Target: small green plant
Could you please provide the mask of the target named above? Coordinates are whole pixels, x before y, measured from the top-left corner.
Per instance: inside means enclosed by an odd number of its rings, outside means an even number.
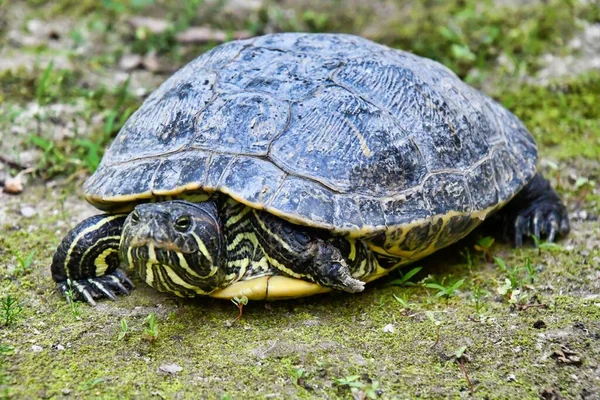
[[[159,333],[155,313],[151,313],[146,317],[145,322],[148,326],[144,331],[144,338],[151,343],[156,341],[158,338]]]
[[[533,266],[530,259],[526,258],[524,269],[527,273],[528,281],[533,284],[535,280],[537,275],[537,272]]]
[[[128,338],[129,334],[129,329],[128,325],[127,320],[123,318],[120,323],[120,327],[121,329],[119,333],[118,339],[121,340]]]
[[[436,338],[432,348],[435,348],[439,342],[441,325],[443,324],[443,320],[439,320],[435,317],[435,313],[432,311],[426,311],[425,313],[427,317],[434,325],[436,329]]]
[[[408,299],[408,295],[407,293],[403,293],[402,296],[398,296],[395,294],[393,294],[394,299],[400,304],[403,309],[407,310],[411,307],[411,303],[409,303]]]
[[[505,278],[503,282],[497,289],[497,291],[500,295],[505,296],[509,296],[511,292],[515,289],[517,289],[515,287],[509,278]]]
[[[82,160],[83,164],[88,171],[92,173],[96,170],[100,162],[101,156],[101,150],[100,145],[96,142],[89,140],[85,140],[79,139],[74,141],[75,144],[86,150]]]
[[[15,273],[20,275],[24,273],[28,270],[32,263],[35,255],[35,251],[31,251],[24,259],[22,256],[20,252],[16,252],[15,255],[19,264],[19,266],[15,271]]]
[[[22,303],[20,302],[9,294],[3,298],[0,304],[1,317],[4,325],[7,326],[11,326],[17,319],[22,312]]]
[[[424,284],[424,287],[438,290],[435,296],[438,297],[442,297],[449,298],[454,296],[457,289],[461,287],[464,283],[466,279],[460,279],[448,284],[449,285],[444,285],[445,277],[444,277],[441,282],[437,282],[432,279],[432,281]]]
[[[44,70],[37,84],[36,96],[38,104],[42,105],[46,103],[47,99],[47,90],[50,79],[49,79],[54,67],[53,61],[51,61]]]
[[[300,380],[305,378],[306,372],[303,368],[290,368],[289,373],[292,378],[294,382],[294,383],[298,385]]]
[[[75,296],[70,279],[67,280],[68,288],[69,288],[65,293],[67,299],[67,303],[68,303],[72,314],[76,319],[80,319],[81,310],[80,309],[80,303],[76,300]]]
[[[474,394],[474,386],[468,375],[466,367],[464,362],[468,359],[465,354],[467,346],[462,346],[456,350],[452,356],[452,358],[458,363],[468,385],[472,397]]]
[[[576,180],[575,184],[575,188],[578,194],[577,198],[583,200],[589,193],[593,191],[596,185],[595,181],[589,179],[585,177],[580,177]]]
[[[242,317],[243,307],[248,304],[249,299],[244,295],[240,297],[235,296],[231,301],[237,306],[238,310],[238,314],[234,320],[232,321],[234,322],[238,320]]]
[[[365,383],[359,380],[361,376],[355,375],[335,379],[335,384],[341,387],[345,387],[349,388],[354,398],[363,399],[376,399],[380,396],[379,383],[376,381],[372,381]]]
[[[477,285],[473,288],[472,295],[474,306],[475,311],[474,315],[476,319],[480,320],[482,315],[483,304],[483,300],[487,297],[488,292],[484,289]]]
[[[31,135],[29,139],[30,143],[42,150],[42,154],[36,168],[39,171],[43,171],[42,173],[43,177],[48,177],[65,172],[68,168],[68,166],[74,163],[79,164],[79,160],[72,161],[58,148],[54,142],[41,136],[35,135]]]
[[[389,283],[392,285],[401,286],[405,286],[414,285],[414,283],[408,281],[422,269],[422,267],[416,267],[405,273],[400,272],[400,278],[394,280]]]
[[[553,242],[542,242],[537,236],[533,235],[531,235],[531,237],[535,244],[535,246],[538,250],[538,254],[541,255],[543,249],[544,250],[561,250],[562,248],[563,247],[558,244]]]
[[[85,391],[89,391],[93,389],[99,385],[105,382],[105,378],[92,378],[82,383],[83,389]]]
[[[480,252],[484,254],[486,261],[491,262],[493,258],[492,252],[491,250],[495,240],[493,237],[482,237],[484,238],[480,238],[474,246],[475,250]]]
[[[517,266],[512,268],[507,266],[505,262],[502,258],[498,257],[494,257],[494,261],[501,271],[507,275],[507,278],[510,282],[512,288],[517,288],[521,286],[521,278],[520,276],[521,268]]]

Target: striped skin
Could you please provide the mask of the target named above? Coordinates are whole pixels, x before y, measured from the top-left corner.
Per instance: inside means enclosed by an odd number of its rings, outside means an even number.
[[[52,277],[57,284],[58,291],[70,300],[69,292],[77,299],[84,299],[91,305],[95,305],[95,298],[103,297],[116,298],[113,291],[124,294],[128,294],[130,289],[134,288],[133,284],[119,268],[120,261],[118,252],[123,224],[126,218],[126,214],[104,214],[90,217],[79,224],[68,233],[59,246],[53,257],[51,268]]]
[[[191,297],[207,294],[235,283],[265,276],[281,275],[319,284],[325,287],[352,292],[363,291],[364,279],[382,270],[383,265],[364,242],[340,237],[332,237],[323,232],[299,227],[265,212],[255,210],[229,199],[196,203],[184,201],[175,201],[138,205],[125,222],[120,255],[149,285],[160,291],[171,293],[181,297]],[[177,221],[182,218],[188,218],[190,222],[188,229],[178,229]]]
[[[122,227],[127,215],[123,214],[103,214],[88,218],[73,228],[63,240],[54,255],[51,270],[53,279],[57,282],[98,277],[111,273],[119,267],[120,263],[118,253]]]
[[[91,304],[95,304],[94,298],[105,296],[114,299],[113,289],[128,294],[128,290],[123,284],[133,285],[118,267],[125,264],[134,269],[149,285],[160,291],[174,294],[180,297],[207,295],[236,283],[263,277],[283,276],[290,278],[290,292],[297,293],[297,280],[315,283],[325,288],[354,292],[362,291],[365,282],[386,272],[397,264],[398,260],[390,261],[375,253],[363,241],[342,237],[335,237],[325,232],[292,224],[268,213],[253,209],[228,198],[222,197],[198,203],[178,200],[137,205],[130,214],[100,215],[89,218],[78,225],[66,236],[54,255],[51,270],[60,292],[65,293],[70,289]],[[264,298],[269,298],[267,283]]]
[[[192,297],[209,293],[225,282],[226,270],[222,267],[225,263],[224,240],[215,206],[212,202],[195,203],[180,201],[163,202],[138,205],[126,220],[123,231],[123,237],[120,249],[120,257],[150,285],[160,291],[174,294],[180,297]],[[182,218],[189,220],[189,227],[180,230],[176,222]]]

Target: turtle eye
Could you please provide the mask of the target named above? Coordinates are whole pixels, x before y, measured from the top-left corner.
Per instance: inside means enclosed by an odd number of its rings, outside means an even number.
[[[139,216],[137,212],[135,211],[133,211],[130,216],[130,219],[131,223],[136,224],[139,222]]]
[[[175,223],[175,227],[178,231],[183,232],[187,231],[191,225],[191,221],[189,217],[187,216],[182,216],[177,219]]]

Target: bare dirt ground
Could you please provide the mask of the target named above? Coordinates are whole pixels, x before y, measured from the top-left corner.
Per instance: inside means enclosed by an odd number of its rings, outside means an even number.
[[[54,1],[32,0],[0,5],[0,184],[0,326],[0,398],[370,398],[490,398],[596,399],[600,397],[600,104],[599,6],[597,2],[451,2],[333,1],[194,1],[182,6],[160,1]],[[573,232],[556,246],[513,248],[498,241],[486,247],[498,228],[488,225],[457,244],[417,264],[421,269],[406,285],[392,285],[402,272],[370,284],[364,293],[353,295],[336,293],[304,299],[267,303],[250,301],[237,321],[238,309],[232,302],[207,298],[184,300],[158,293],[136,278],[137,289],[129,296],[100,302],[97,307],[69,305],[57,294],[48,268],[55,248],[71,226],[98,212],[83,200],[81,183],[95,169],[104,149],[124,121],[152,90],[183,64],[222,41],[237,37],[287,30],[352,32],[441,61],[470,83],[495,97],[523,119],[540,144],[540,168],[567,201]],[[20,182],[24,189],[18,194],[5,193]],[[154,329],[147,319],[155,315]]]

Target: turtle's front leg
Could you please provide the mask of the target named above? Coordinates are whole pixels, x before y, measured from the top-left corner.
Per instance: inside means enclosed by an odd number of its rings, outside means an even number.
[[[265,212],[255,211],[257,233],[267,254],[270,264],[283,274],[291,277],[313,282],[325,287],[353,293],[363,291],[365,283],[352,277],[350,268],[340,249],[333,244],[321,238],[309,229],[305,230],[298,226],[290,223]]]
[[[116,299],[114,291],[129,295],[129,290],[134,288],[133,284],[120,268],[119,247],[123,227],[127,214],[103,214],[91,217],[80,223],[67,234],[57,249],[53,257],[51,268],[52,277],[57,284],[58,291],[70,300],[67,294],[71,289],[75,299],[84,299],[91,305],[96,305],[94,298],[106,297]],[[129,289],[124,285],[128,285]]]

